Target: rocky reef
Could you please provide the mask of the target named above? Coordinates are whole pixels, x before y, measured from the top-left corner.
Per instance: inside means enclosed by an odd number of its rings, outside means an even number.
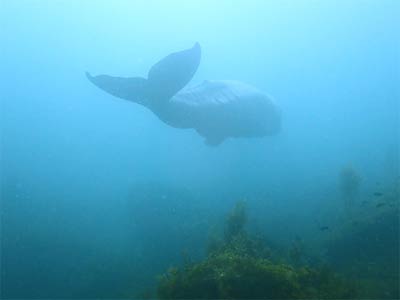
[[[349,299],[357,297],[357,289],[355,284],[344,279],[326,267],[293,266],[286,262],[274,259],[269,248],[262,239],[250,235],[245,229],[247,217],[244,202],[238,202],[227,218],[223,238],[218,242],[214,242],[208,254],[204,260],[196,263],[187,264],[181,267],[170,268],[160,279],[157,294],[160,299],[215,299],[219,298],[230,299],[236,298],[249,299],[261,298],[276,299],[300,299],[309,298],[330,299],[334,298]]]

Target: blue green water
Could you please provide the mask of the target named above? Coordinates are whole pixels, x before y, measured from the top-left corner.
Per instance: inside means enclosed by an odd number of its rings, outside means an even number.
[[[186,256],[195,261],[204,258],[208,237],[223,221],[227,213],[238,200],[245,200],[249,213],[249,230],[266,235],[272,243],[285,250],[296,240],[301,239],[310,257],[327,260],[326,244],[338,235],[352,234],[341,226],[348,221],[379,217],[385,213],[398,212],[399,193],[400,29],[400,1],[388,1],[88,1],[0,0],[1,175],[1,296],[5,298],[44,298],[135,297],[144,291],[155,289],[158,276],[174,265],[181,265]],[[127,77],[145,76],[152,65],[170,53],[192,47],[197,42],[202,46],[202,60],[189,86],[208,80],[232,79],[248,83],[273,96],[282,113],[282,128],[278,135],[259,138],[228,139],[216,147],[207,146],[195,130],[170,128],[144,107],[111,96],[94,87],[85,76],[85,72]],[[350,167],[360,179],[349,209],[340,183],[342,170]],[[381,258],[374,264],[396,261],[396,254],[384,252],[370,254]],[[351,252],[362,253],[368,246],[350,243],[355,240],[348,237],[346,244]],[[398,221],[397,217],[379,229],[383,232],[398,232]],[[346,252],[334,258],[336,266],[341,257],[349,268],[357,263]],[[375,242],[384,245],[397,245],[396,234],[389,235],[386,240]],[[396,282],[400,271],[396,268],[387,275]],[[379,295],[395,298],[395,293]],[[387,236],[377,232],[370,236]]]

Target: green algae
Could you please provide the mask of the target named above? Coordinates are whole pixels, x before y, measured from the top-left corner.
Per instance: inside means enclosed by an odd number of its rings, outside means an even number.
[[[163,299],[187,299],[200,298],[204,299],[217,298],[231,299],[236,298],[248,299],[261,298],[278,299],[329,298],[352,298],[356,296],[354,286],[348,283],[329,271],[323,269],[295,268],[286,264],[278,264],[265,259],[249,256],[244,256],[227,251],[211,255],[204,261],[184,269],[172,268],[162,278],[158,290],[158,296]]]
[[[223,242],[212,249],[203,261],[187,265],[181,268],[172,268],[161,276],[157,292],[159,298],[164,299],[222,299],[231,299],[235,298],[248,299],[252,298],[287,299],[321,298],[325,299],[340,298],[353,298],[357,296],[355,285],[344,280],[327,268],[296,267],[286,263],[274,261],[271,257],[271,250],[259,239],[251,236],[243,230],[247,219],[244,202],[237,204],[228,217]]]

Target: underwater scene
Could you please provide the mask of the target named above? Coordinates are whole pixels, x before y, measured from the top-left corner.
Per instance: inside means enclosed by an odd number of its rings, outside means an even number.
[[[400,299],[400,250],[400,1],[394,0],[164,0],[0,0],[0,138],[0,299]]]

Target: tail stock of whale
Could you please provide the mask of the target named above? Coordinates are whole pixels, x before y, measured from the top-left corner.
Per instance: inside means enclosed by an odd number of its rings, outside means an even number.
[[[154,65],[149,71],[147,79],[140,77],[130,77],[128,78],[105,75],[92,76],[86,71],[87,78],[96,86],[114,96],[127,100],[133,101],[146,106],[149,102],[166,101],[174,95],[180,90],[191,80],[199,65],[201,57],[201,50],[200,46],[197,42],[192,48],[178,52],[173,53],[167,56]]]

